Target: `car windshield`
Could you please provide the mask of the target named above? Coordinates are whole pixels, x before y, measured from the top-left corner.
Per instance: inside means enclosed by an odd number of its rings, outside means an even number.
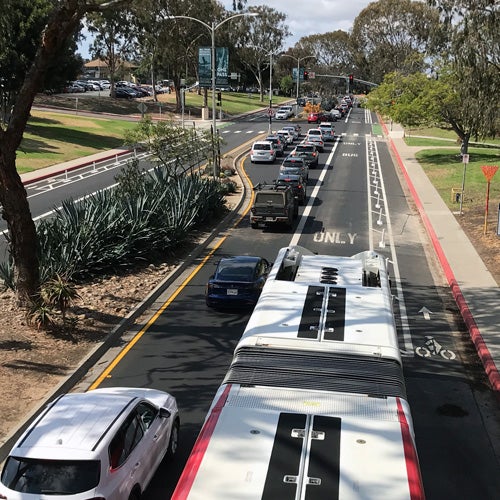
[[[216,279],[224,281],[252,281],[253,279],[255,268],[253,263],[222,262],[219,265],[216,275]]]
[[[20,492],[38,495],[73,495],[94,489],[99,484],[100,474],[100,462],[96,460],[88,461],[51,460],[29,459],[11,456],[7,460],[2,473],[1,482],[9,489]]]

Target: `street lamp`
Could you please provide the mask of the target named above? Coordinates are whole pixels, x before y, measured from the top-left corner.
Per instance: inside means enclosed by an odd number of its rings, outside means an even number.
[[[216,65],[215,56],[216,58],[215,49],[215,31],[225,23],[235,18],[245,16],[258,16],[259,14],[255,12],[247,12],[233,15],[225,19],[217,24],[213,21],[209,24],[195,17],[181,15],[175,16],[167,16],[166,19],[189,19],[197,22],[209,30],[211,34],[211,62],[212,84],[212,126],[214,137],[217,131],[216,128],[216,98],[215,94],[216,90]],[[214,178],[217,178],[218,172],[218,166],[216,160],[215,149],[214,151],[213,174]]]
[[[300,72],[300,62],[308,58],[314,58],[317,56],[309,55],[302,57],[296,57],[291,55],[285,54],[280,55],[283,57],[288,57],[293,59],[297,61],[297,70],[296,81],[297,79],[296,86],[296,99],[298,100],[299,96],[299,92]],[[297,112],[298,110],[298,103],[297,105]]]

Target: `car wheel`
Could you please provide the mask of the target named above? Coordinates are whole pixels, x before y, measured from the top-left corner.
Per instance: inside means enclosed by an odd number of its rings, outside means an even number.
[[[128,500],[140,500],[141,497],[139,493],[135,490],[130,493]]]
[[[256,223],[252,222],[251,224],[251,228],[254,229],[258,229],[259,226],[258,223]]]
[[[178,448],[179,442],[179,430],[180,426],[179,421],[180,420],[176,419],[172,427],[170,438],[166,454],[168,458],[172,458],[176,453]]]

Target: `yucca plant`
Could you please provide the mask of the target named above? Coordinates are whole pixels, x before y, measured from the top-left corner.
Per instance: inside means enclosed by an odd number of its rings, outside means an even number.
[[[75,284],[62,275],[56,275],[42,285],[41,290],[40,297],[44,305],[48,306],[50,308],[57,308],[61,313],[64,324],[66,321],[66,313],[68,308],[75,299],[79,298],[79,297]]]
[[[32,304],[27,314],[27,320],[29,324],[33,326],[38,330],[45,329],[51,327],[55,325],[56,321],[54,314],[54,309],[48,305],[40,301],[36,301],[32,303]]]

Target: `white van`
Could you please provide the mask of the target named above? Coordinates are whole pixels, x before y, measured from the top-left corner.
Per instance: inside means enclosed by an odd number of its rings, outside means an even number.
[[[253,143],[250,154],[250,159],[252,163],[257,162],[269,162],[271,163],[275,161],[277,153],[273,143],[269,141],[257,141]]]

